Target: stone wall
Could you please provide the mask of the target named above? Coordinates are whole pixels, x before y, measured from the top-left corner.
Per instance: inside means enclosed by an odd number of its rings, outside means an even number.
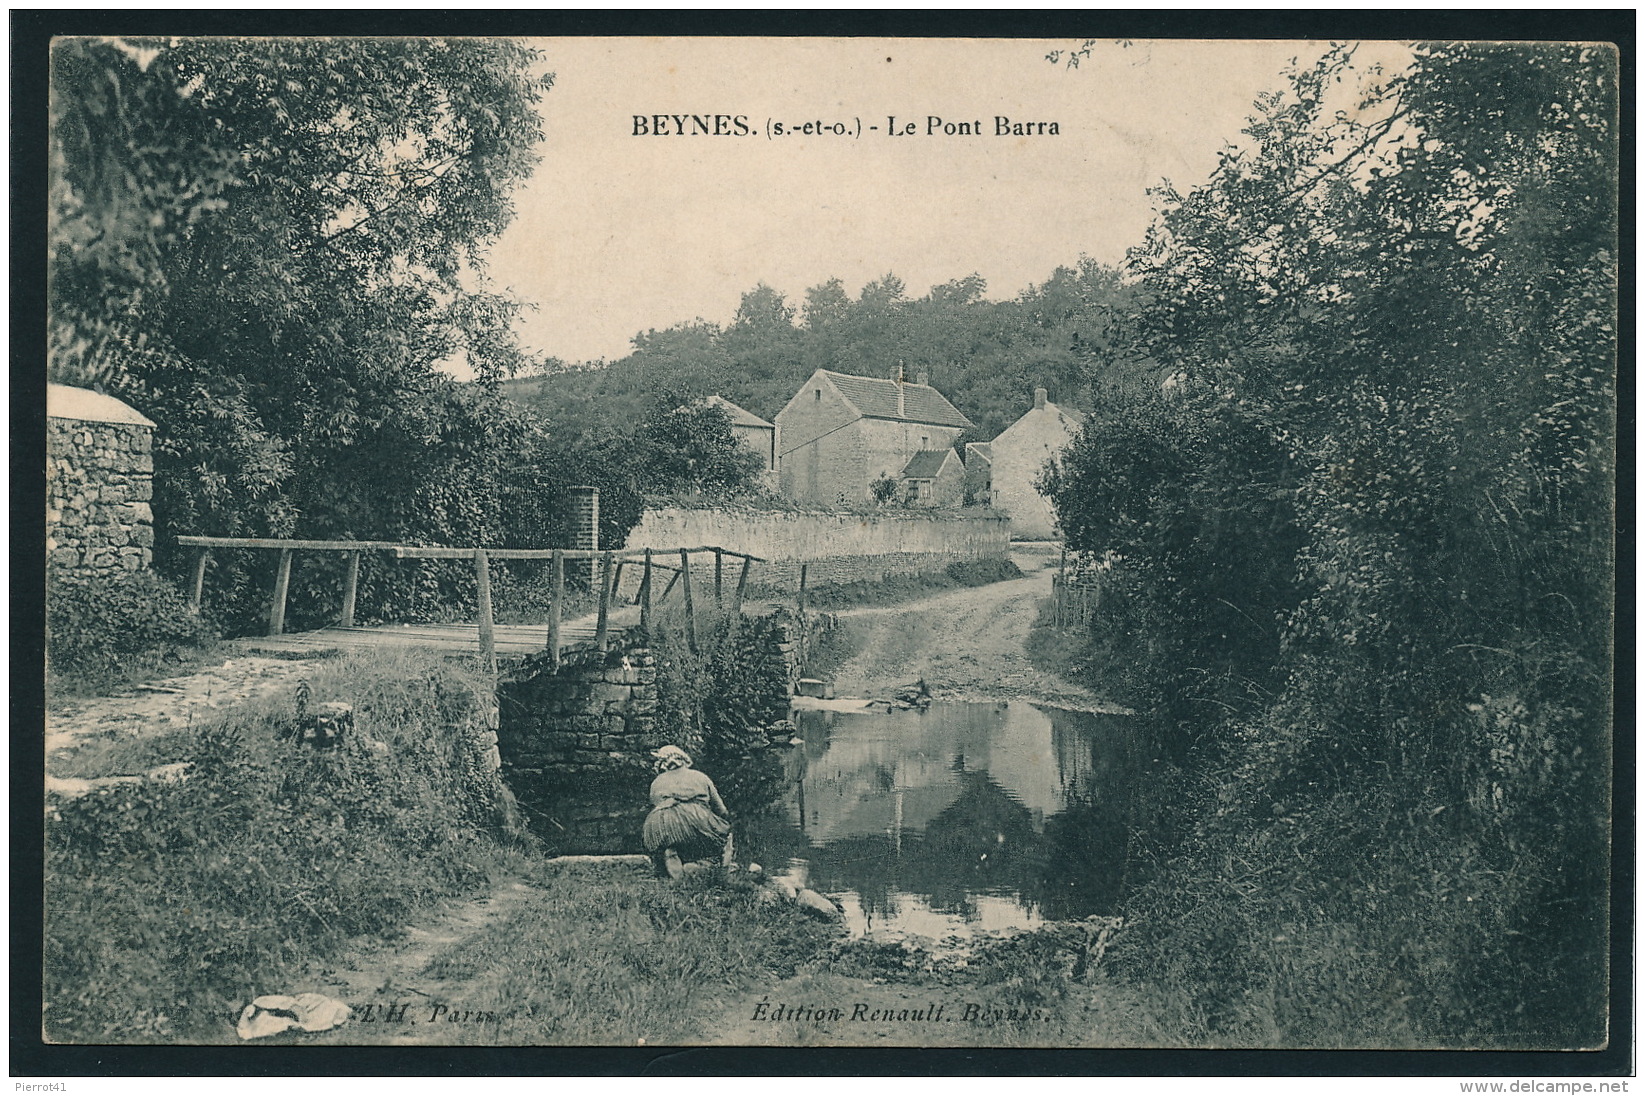
[[[154,539],[152,510],[152,422],[119,400],[81,389],[52,385],[48,387],[47,458],[47,556],[53,581],[83,581],[146,568],[151,564]]]
[[[630,646],[600,654],[591,648],[568,650],[559,672],[525,669],[499,684],[500,702],[505,714],[499,724],[499,744],[507,769],[517,773],[551,768],[561,774],[598,775],[648,764],[644,759],[664,742],[654,733],[657,693],[655,661],[648,647]]]
[[[652,778],[651,751],[671,743],[656,728],[659,697],[655,656],[635,629],[603,656],[591,648],[568,650],[559,669],[551,673],[540,658],[515,666],[499,684],[496,742],[503,777],[528,827],[559,853],[628,853],[640,851],[640,828],[649,806],[646,795]],[[773,683],[771,696],[750,701],[749,714],[764,725],[784,718],[806,655],[835,624],[829,614],[808,614],[804,627],[788,609],[751,619],[748,634],[756,637],[757,678]]]
[[[634,852],[638,844],[638,818],[643,819],[650,776],[650,752],[665,744],[654,730],[657,696],[655,661],[649,647],[620,642],[604,655],[591,648],[566,650],[560,670],[551,673],[539,660],[514,669],[499,684],[499,719],[497,738],[504,779],[514,795],[527,826],[561,852]]]
[[[673,548],[706,545],[747,553],[768,561],[754,566],[750,583],[759,588],[791,590],[797,586],[801,563],[808,566],[808,585],[833,584],[939,571],[955,561],[1004,558],[1009,554],[1009,525],[1004,515],[990,511],[911,511],[890,509],[862,514],[829,512],[740,509],[688,509],[672,507],[647,511],[626,541],[627,548]]]

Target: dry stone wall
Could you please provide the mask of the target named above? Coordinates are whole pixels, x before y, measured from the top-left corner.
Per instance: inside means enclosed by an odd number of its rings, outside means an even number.
[[[658,698],[654,657],[648,647],[622,644],[603,655],[591,648],[567,650],[560,670],[551,673],[539,663],[527,663],[499,683],[500,721],[496,732],[504,779],[515,797],[527,826],[561,852],[635,852],[650,774],[650,752],[664,744],[655,729]]]
[[[47,558],[54,581],[86,581],[98,577],[111,577],[151,566],[154,541],[153,517],[151,508],[153,472],[152,445],[153,423],[121,401],[92,392],[52,385],[48,394],[47,473]]]
[[[936,572],[957,561],[1006,558],[1010,548],[1010,528],[1005,515],[989,511],[957,511],[927,512],[897,510],[869,513],[669,507],[647,511],[625,542],[628,548],[712,545],[757,556],[767,562],[756,565],[750,580],[759,587],[792,590],[797,586],[801,564],[807,565],[807,583],[813,586]]]
[[[559,669],[551,672],[540,658],[513,667],[499,684],[499,710],[495,739],[502,775],[527,825],[555,851],[577,853],[630,853],[640,851],[640,827],[648,809],[647,792],[652,775],[651,751],[670,743],[658,718],[660,697],[655,654],[636,630],[603,656],[591,648],[568,650]],[[757,679],[772,683],[769,695],[743,696],[749,714],[763,723],[783,719],[808,652],[835,623],[829,614],[808,614],[804,622],[787,610],[749,621],[756,640]]]

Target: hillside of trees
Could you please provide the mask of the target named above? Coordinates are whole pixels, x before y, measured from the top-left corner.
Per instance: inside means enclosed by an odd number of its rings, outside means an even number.
[[[504,382],[503,389],[564,432],[595,436],[621,430],[642,419],[661,389],[689,396],[717,394],[771,420],[816,368],[879,377],[894,375],[900,363],[909,380],[921,373],[977,425],[961,441],[990,440],[1029,408],[1034,387],[1045,387],[1056,401],[1081,409],[1093,406],[1102,377],[1092,372],[1093,361],[1110,370],[1111,329],[1128,296],[1116,272],[1087,259],[1074,268],[1059,268],[1045,281],[1006,301],[987,301],[985,281],[975,275],[934,287],[922,297],[910,298],[902,281],[890,274],[868,285],[853,299],[837,278],[809,289],[797,306],[763,283],[744,294],[733,321],[725,326],[702,321],[637,334],[630,354],[614,362],[554,369],[548,375]]]

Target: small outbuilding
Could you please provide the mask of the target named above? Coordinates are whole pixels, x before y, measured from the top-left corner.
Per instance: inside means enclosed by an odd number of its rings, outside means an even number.
[[[775,425],[718,395],[713,395],[706,398],[705,402],[724,411],[730,420],[733,436],[761,460],[761,472],[769,485],[775,487],[777,464],[777,429]]]
[[[943,507],[960,505],[963,499],[964,477],[964,466],[953,448],[917,452],[903,468],[900,477],[901,498],[909,507]]]

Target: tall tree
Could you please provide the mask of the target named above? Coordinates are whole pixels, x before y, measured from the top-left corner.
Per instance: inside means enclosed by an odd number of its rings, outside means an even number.
[[[536,104],[550,83],[533,51],[501,39],[202,39],[155,40],[65,39],[54,46],[52,100],[51,367],[56,379],[100,386],[131,399],[157,422],[156,499],[157,559],[168,564],[169,532],[481,539],[500,529],[493,501],[502,403],[494,392],[462,390],[438,367],[461,360],[490,381],[526,364],[509,331],[515,304],[485,286],[482,254],[511,217],[510,193],[532,171],[540,125]]]
[[[1198,746],[1201,771],[1234,775],[1200,815],[1201,867],[1255,842],[1287,863],[1295,894],[1274,893],[1265,919],[1317,925],[1308,895],[1346,886],[1388,911],[1402,908],[1399,874],[1422,870],[1476,898],[1435,921],[1432,951],[1395,956],[1403,937],[1354,912],[1370,968],[1393,969],[1414,996],[1400,1021],[1430,1035],[1511,1023],[1544,1045],[1577,1045],[1602,1030],[1594,990],[1604,982],[1604,857],[1615,410],[1616,54],[1598,46],[1421,45],[1404,72],[1355,71],[1352,47],[1335,48],[1260,102],[1243,147],[1227,149],[1208,183],[1183,194],[1168,190],[1146,244],[1131,256],[1139,293],[1133,353],[1158,365],[1112,412],[1096,415],[1052,484],[1071,544],[1117,554],[1114,603],[1104,630],[1117,651],[1144,655],[1136,676]],[[1219,1007],[1238,1013],[1240,981],[1228,968]],[[1227,910],[1252,908],[1230,892]]]

